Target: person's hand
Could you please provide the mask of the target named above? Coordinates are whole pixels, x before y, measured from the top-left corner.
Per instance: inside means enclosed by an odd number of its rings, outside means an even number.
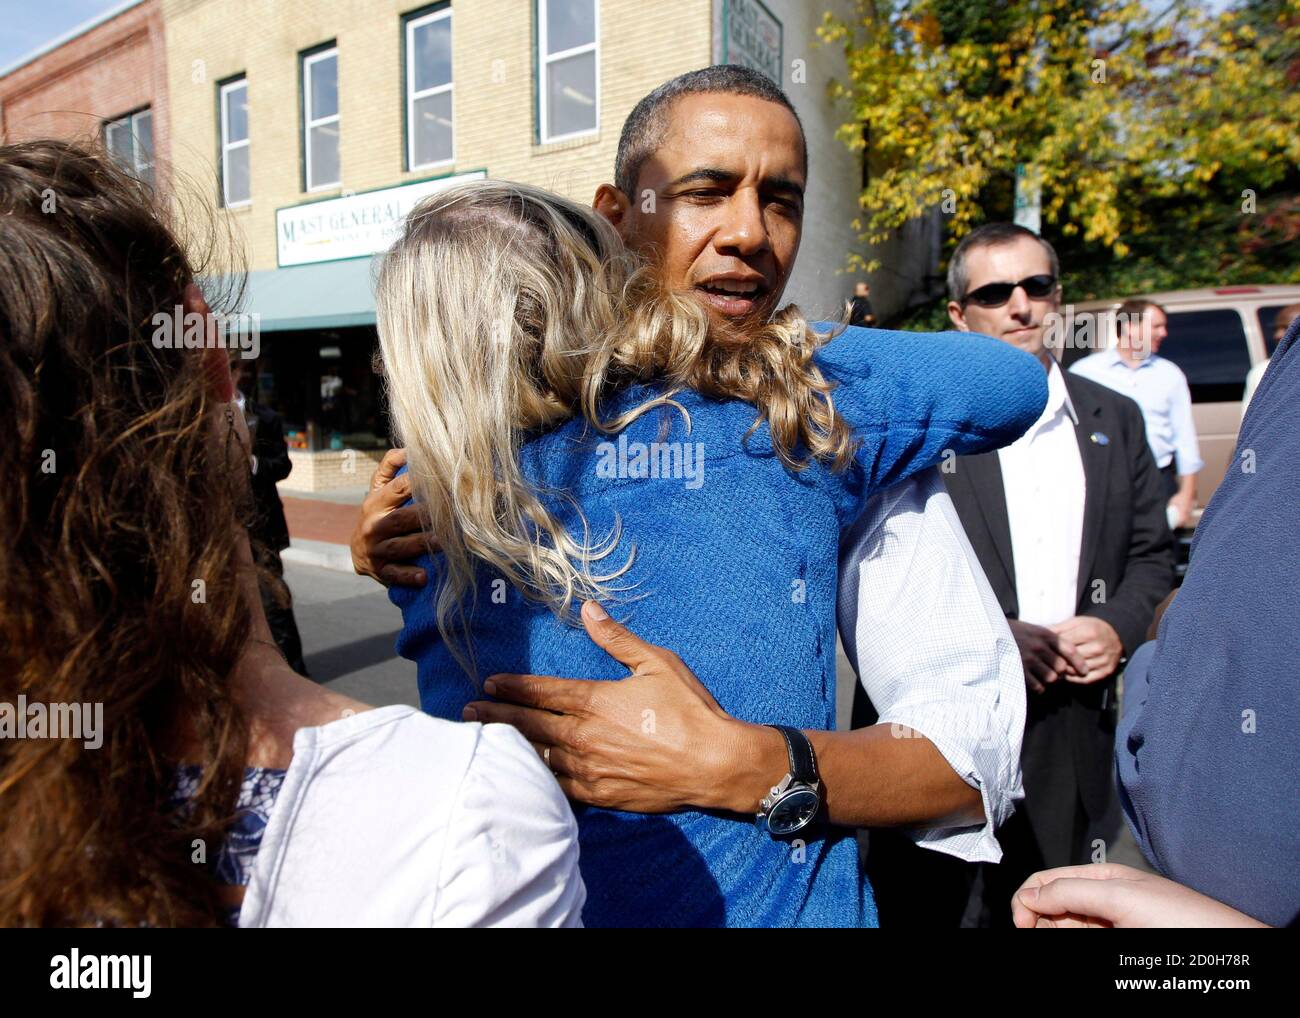
[[[1190,495],[1185,496],[1177,495],[1169,500],[1168,506],[1175,511],[1175,528],[1187,527],[1191,523],[1194,507],[1194,497]]]
[[[1027,687],[1031,692],[1043,694],[1047,685],[1061,678],[1079,678],[1088,672],[1087,660],[1072,639],[1055,631],[1055,627],[1050,628],[1008,618],[1012,634],[1021,653]]]
[[[634,670],[629,677],[614,682],[525,675],[494,675],[485,682],[485,692],[503,702],[476,701],[465,707],[464,720],[512,724],[534,745],[569,798],[598,807],[644,813],[662,813],[688,808],[720,808],[719,788],[735,771],[726,758],[736,749],[741,730],[751,728],[728,715],[676,654],[643,641],[613,620],[594,602],[584,604],[581,619],[591,639],[615,659]]]
[[[370,482],[370,490],[361,506],[360,516],[349,541],[354,569],[358,574],[370,576],[386,586],[391,585],[418,587],[428,582],[426,572],[411,562],[430,548],[422,531],[419,510],[414,506],[403,506],[411,497],[409,475],[395,476],[406,461],[405,449],[397,448],[386,452]]]
[[[1262,923],[1226,905],[1161,876],[1149,874],[1127,866],[1106,863],[1049,869],[1031,875],[1011,899],[1013,921],[1018,928],[1168,928],[1265,927]]]
[[[1086,668],[1064,676],[1068,681],[1084,684],[1092,683],[1106,679],[1115,672],[1123,655],[1123,645],[1117,633],[1110,624],[1099,618],[1091,616],[1075,616],[1049,628],[1061,638],[1070,641],[1086,661]]]

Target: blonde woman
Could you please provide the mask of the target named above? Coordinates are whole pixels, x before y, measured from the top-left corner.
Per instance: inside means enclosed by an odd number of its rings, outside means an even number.
[[[604,218],[578,204],[529,186],[489,180],[452,188],[421,203],[383,263],[377,287],[378,326],[396,430],[407,449],[411,488],[438,549],[422,562],[432,581],[424,590],[392,589],[405,618],[398,651],[418,663],[422,707],[434,715],[455,719],[493,672],[623,677],[574,621],[583,599],[601,600],[650,643],[670,645],[692,664],[719,714],[797,729],[834,728],[836,546],[872,492],[938,462],[947,449],[960,456],[1011,442],[1037,418],[1044,401],[1041,368],[1005,344],[949,334],[904,336],[853,329],[837,340],[811,328],[791,306],[746,331],[704,310],[697,300],[661,289],[653,270],[638,266]],[[676,812],[651,816],[578,806],[587,925],[871,925],[876,918],[870,890],[860,878],[853,832],[836,830],[801,844],[798,862],[749,816],[726,816],[685,801]]]

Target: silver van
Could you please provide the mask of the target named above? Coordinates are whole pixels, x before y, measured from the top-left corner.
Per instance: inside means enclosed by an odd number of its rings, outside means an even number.
[[[1247,373],[1251,367],[1272,355],[1274,320],[1282,308],[1300,302],[1300,285],[1260,285],[1188,290],[1132,295],[1157,302],[1166,309],[1168,334],[1159,353],[1179,366],[1188,378],[1201,454],[1205,464],[1197,483],[1198,505],[1196,518],[1223,478],[1233,456],[1242,414],[1241,403]],[[1116,310],[1124,299],[1089,301],[1072,305],[1076,317]],[[1080,343],[1067,343],[1060,356],[1065,368],[1092,351]]]

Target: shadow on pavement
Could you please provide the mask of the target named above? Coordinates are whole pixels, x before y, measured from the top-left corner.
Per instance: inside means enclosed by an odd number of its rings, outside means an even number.
[[[306,654],[305,659],[314,681],[324,684],[371,666],[393,660],[396,656],[394,646],[401,629],[389,631]]]

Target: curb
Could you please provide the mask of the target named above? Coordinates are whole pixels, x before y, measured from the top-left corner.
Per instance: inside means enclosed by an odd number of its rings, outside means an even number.
[[[346,545],[328,542],[291,538],[291,546],[280,553],[282,561],[324,568],[356,575],[352,563],[350,548]]]

